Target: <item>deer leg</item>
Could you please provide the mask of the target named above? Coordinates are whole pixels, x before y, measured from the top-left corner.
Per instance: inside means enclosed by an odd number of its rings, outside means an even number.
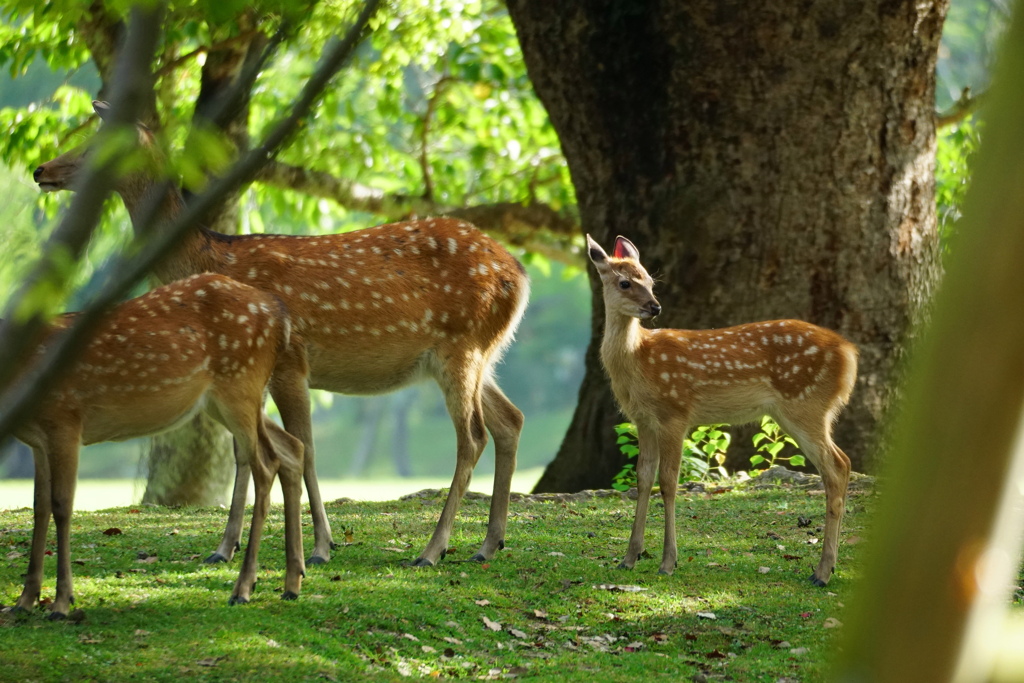
[[[260,433],[261,443],[265,443],[266,452],[273,452],[278,465],[277,471],[284,497],[286,569],[285,589],[281,599],[297,599],[301,585],[301,581],[305,574],[305,563],[303,556],[301,505],[303,478],[303,444],[269,419],[264,418],[263,423],[264,432]]]
[[[644,548],[644,534],[649,502],[659,457],[658,442],[657,434],[652,430],[648,430],[638,424],[639,455],[636,468],[638,496],[635,516],[626,555],[619,565],[619,569],[632,569]]]
[[[776,419],[785,432],[794,438],[821,475],[826,494],[826,506],[825,529],[821,560],[809,579],[815,586],[825,586],[829,582],[837,560],[840,524],[845,510],[845,498],[850,472],[850,460],[832,441],[829,433],[830,418],[822,424],[805,424],[784,415],[776,415]]]
[[[293,342],[287,351],[280,355],[270,385],[270,393],[279,409],[285,430],[300,440],[303,446],[303,473],[314,529],[314,548],[307,564],[323,564],[329,561],[331,550],[337,546],[333,541],[332,532],[320,491],[315,466],[315,449],[312,429],[310,399],[308,384],[308,366],[305,356],[304,348],[296,344],[293,336]]]
[[[240,549],[240,541],[242,533],[246,500],[251,473],[249,461],[240,454],[238,441],[236,437],[233,444],[236,467],[236,473],[229,511],[227,525],[222,540],[216,551],[204,560],[210,564],[231,561],[236,550]]]
[[[263,528],[269,508],[270,491],[278,465],[274,452],[264,450],[258,440],[256,423],[245,424],[250,419],[261,420],[262,414],[239,423],[236,419],[240,416],[224,414],[226,424],[234,435],[239,461],[244,460],[249,463],[254,484],[255,496],[248,540],[238,578],[229,601],[230,605],[248,603],[257,577],[257,559]]]
[[[29,563],[22,592],[14,606],[14,611],[29,611],[34,607],[40,597],[47,535],[51,513],[51,498],[52,494],[49,461],[45,449],[33,446],[33,453],[35,466],[34,475],[34,505],[33,514],[34,520],[32,542]]]
[[[658,574],[671,575],[676,567],[677,559],[677,549],[675,505],[679,473],[681,463],[682,435],[686,433],[686,427],[659,441],[660,458],[659,467],[659,483],[664,506],[665,522],[662,560]]]
[[[826,518],[822,554],[819,564],[811,576],[811,582],[818,586],[826,586],[834,570],[838,556],[838,542],[842,519],[845,512],[846,496],[850,474],[850,460],[830,439],[820,445],[825,454],[823,463],[829,463],[825,468],[818,468],[822,476],[826,492]]]
[[[57,574],[56,595],[51,607],[50,619],[62,619],[66,617],[74,600],[73,592],[70,547],[70,527],[77,476],[80,432],[76,430],[73,434],[63,434],[51,440],[51,450],[52,512],[56,528],[57,542]]]
[[[471,479],[472,472],[487,442],[483,408],[481,403],[480,372],[472,373],[472,368],[463,366],[449,368],[444,378],[439,382],[445,394],[449,412],[455,427],[457,439],[457,457],[456,468],[449,494],[434,532],[424,551],[412,562],[412,566],[434,566],[445,554],[459,506]],[[475,381],[467,381],[466,376],[476,375]]]
[[[479,551],[470,559],[481,562],[491,559],[497,551],[503,549],[507,518],[512,477],[515,471],[518,444],[523,425],[523,415],[492,381],[486,381],[483,388],[484,421],[494,440],[495,448],[495,472],[488,526],[484,542]]]

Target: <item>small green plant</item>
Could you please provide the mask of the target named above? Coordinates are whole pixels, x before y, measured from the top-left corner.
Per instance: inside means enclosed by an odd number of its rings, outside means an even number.
[[[751,464],[755,466],[767,462],[766,468],[770,468],[776,464],[785,462],[793,466],[802,466],[806,463],[804,456],[798,453],[788,456],[781,456],[780,454],[787,444],[797,448],[799,447],[795,440],[783,432],[778,424],[770,416],[763,416],[761,423],[761,431],[753,436],[753,445],[757,448],[757,452],[750,458]]]
[[[724,465],[727,450],[731,436],[722,430],[724,423],[697,427],[683,444],[679,481],[708,481],[713,475],[724,479],[729,477]],[[632,423],[623,423],[616,426],[617,442],[622,453],[634,461],[639,452],[636,428]],[[613,479],[612,487],[617,490],[625,491],[637,485],[635,462],[628,462]]]

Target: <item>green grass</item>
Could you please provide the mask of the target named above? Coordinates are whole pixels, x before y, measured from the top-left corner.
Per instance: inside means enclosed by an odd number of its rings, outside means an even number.
[[[828,618],[844,620],[844,607],[859,571],[862,527],[870,494],[851,493],[842,536],[839,571],[826,589],[813,588],[807,579],[820,551],[815,527],[823,518],[824,498],[801,490],[777,490],[681,495],[678,514],[681,563],[673,576],[657,576],[662,517],[660,505],[653,506],[646,539],[652,559],[642,559],[632,572],[615,569],[624,551],[635,503],[617,498],[512,503],[506,547],[490,564],[465,562],[483,538],[488,501],[465,500],[447,558],[434,569],[403,568],[425,545],[440,511],[443,499],[329,504],[328,510],[337,540],[350,528],[353,543],[337,550],[328,566],[310,567],[298,602],[278,600],[283,580],[282,509],[273,508],[261,552],[260,579],[249,605],[227,607],[240,557],[227,566],[205,566],[200,560],[216,547],[226,514],[218,509],[121,508],[75,514],[73,536],[76,605],[85,617],[79,623],[49,622],[42,608],[22,618],[0,613],[0,680],[37,681],[207,680],[211,681],[396,680],[406,677],[500,678],[510,674],[531,680],[634,681],[638,676],[687,681],[699,671],[740,681],[820,680],[838,628],[826,628]],[[20,592],[32,522],[29,510],[0,512],[0,604],[12,605]],[[47,557],[44,597],[53,596],[56,557]],[[150,564],[136,560],[141,551],[159,558]],[[798,528],[798,516],[812,517],[811,528]],[[112,526],[123,530],[122,535],[103,535]],[[306,517],[307,551],[313,541]]]

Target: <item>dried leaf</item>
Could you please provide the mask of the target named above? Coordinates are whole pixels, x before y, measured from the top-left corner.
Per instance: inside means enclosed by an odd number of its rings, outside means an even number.
[[[343,532],[346,543],[354,543],[354,530],[350,528],[345,528]]]
[[[710,652],[705,655],[710,659],[723,659],[727,658],[727,655],[716,648],[716,649]]]
[[[713,620],[717,619],[716,613],[710,612],[697,612],[698,618]]]
[[[634,585],[604,584],[601,584],[594,587],[599,590],[605,590],[613,592],[639,592],[648,590],[648,588]]]
[[[565,554],[561,552],[555,551],[547,553],[549,556],[564,557],[565,557]]]
[[[121,529],[114,527],[104,530],[102,533],[107,536],[122,535],[123,533]]]
[[[491,604],[489,600],[483,599],[479,599],[481,600],[476,600],[474,601],[476,605],[483,607],[483,606],[487,606]]]
[[[403,633],[401,637],[415,642],[419,642],[419,639],[415,636],[411,634],[407,633]]]
[[[210,667],[215,667],[218,663],[226,658],[226,656],[221,656],[217,657],[211,657],[202,659],[196,662],[197,666]]]
[[[421,647],[421,651],[425,653],[432,653],[436,652],[436,649],[428,645],[422,645]]]
[[[855,545],[861,542],[862,538],[856,535],[846,538],[846,544],[851,545]]]
[[[502,630],[502,626],[500,623],[493,621],[487,617],[483,615],[482,619],[485,625],[489,630],[497,632]]]
[[[544,620],[548,618],[548,614],[546,611],[534,609],[532,612],[532,617],[536,619]]]
[[[456,645],[462,645],[464,642],[459,639],[452,637],[445,636],[445,637],[441,638],[446,642]]]
[[[11,551],[6,555],[6,559],[10,560],[19,558],[24,557],[26,553],[18,551]]]
[[[508,631],[515,637],[521,639],[526,639],[528,635],[524,632],[513,628]]]
[[[809,649],[805,647],[796,648],[790,649],[790,653],[798,656],[806,654],[809,652]]]
[[[837,619],[833,617],[829,617],[824,621],[823,626],[825,629],[839,628],[843,626],[842,622]]]
[[[770,567],[762,566],[758,568],[758,572],[762,574],[766,574],[770,572],[771,571]]]

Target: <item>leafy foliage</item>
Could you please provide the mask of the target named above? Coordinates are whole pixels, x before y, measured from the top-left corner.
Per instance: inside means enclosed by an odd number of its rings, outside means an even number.
[[[804,456],[798,453],[785,456],[780,455],[787,445],[798,448],[797,442],[791,437],[785,434],[774,420],[768,416],[764,416],[761,421],[760,431],[753,436],[752,441],[757,451],[750,459],[751,464],[756,466],[764,463],[769,469],[781,461],[793,466],[802,466],[806,464]]]
[[[957,223],[961,217],[963,204],[970,182],[972,161],[979,148],[983,123],[973,116],[955,125],[939,131],[936,159],[936,200],[940,238],[944,254],[949,252],[955,240]]]
[[[696,481],[706,481],[712,478],[729,478],[724,464],[731,435],[721,429],[725,424],[698,426],[683,443],[679,482]],[[639,449],[636,426],[631,423],[622,423],[615,427],[620,451],[630,459],[636,459],[639,454]],[[612,488],[621,491],[625,491],[637,485],[635,463],[630,462],[614,477]]]

